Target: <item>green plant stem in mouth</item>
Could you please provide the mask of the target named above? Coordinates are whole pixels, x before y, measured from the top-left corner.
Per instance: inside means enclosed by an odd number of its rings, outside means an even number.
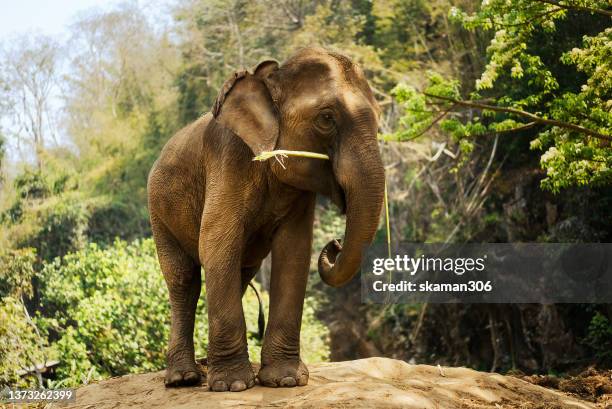
[[[328,160],[330,159],[328,155],[312,152],[304,151],[282,150],[275,150],[271,151],[263,151],[252,159],[254,161],[265,161],[271,158],[276,158],[284,169],[285,167],[280,158],[285,158],[290,156],[311,158],[316,159]],[[391,258],[391,236],[390,231],[389,208],[386,179],[385,177],[384,196],[386,230],[387,248],[389,258]]]
[[[279,150],[272,151],[265,151],[256,156],[251,160],[256,161],[264,161],[276,156],[284,157],[293,156],[300,157],[304,157],[318,159],[329,160],[329,156],[324,154],[317,153],[305,151]]]

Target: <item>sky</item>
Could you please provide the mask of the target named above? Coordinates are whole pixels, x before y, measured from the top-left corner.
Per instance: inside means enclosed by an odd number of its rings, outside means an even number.
[[[104,10],[113,5],[113,1],[95,0],[14,0],[0,0],[0,44],[6,43],[10,44],[12,37],[27,33],[34,33],[48,35],[61,42],[69,37],[69,26],[79,13],[96,8]],[[6,145],[9,162],[27,159],[32,155],[27,151],[21,150],[13,139],[9,139]],[[5,128],[11,127],[5,120],[1,120],[0,125]]]
[[[126,2],[136,3],[154,25],[161,26],[165,25],[171,16],[169,5],[174,0],[0,0],[0,47],[11,44],[11,39],[24,34],[40,34],[50,36],[60,44],[65,44],[70,35],[70,26],[76,21],[79,14],[89,14],[93,11],[101,12],[113,10],[119,4]],[[8,161],[13,161],[24,155],[29,155],[19,148],[14,140],[8,139],[7,144]],[[3,117],[0,121],[0,128],[8,128],[12,127]],[[66,139],[61,130],[58,128],[60,142]],[[59,105],[52,97],[51,105]]]
[[[68,26],[74,19],[77,14],[92,8],[99,8],[105,11],[114,1],[93,0],[0,0],[0,41],[10,39],[11,36],[29,31],[34,31],[44,34],[55,36],[63,36],[68,34]]]
[[[0,47],[10,46],[12,39],[25,34],[45,35],[51,37],[60,44],[66,44],[70,37],[70,26],[77,21],[79,15],[94,12],[102,12],[114,10],[119,4],[127,2],[136,3],[152,23],[159,27],[166,26],[171,18],[171,10],[170,5],[174,0],[0,0]],[[15,138],[7,138],[6,143],[7,162],[12,163],[31,160],[33,156],[30,148],[21,146]],[[65,146],[69,140],[62,127],[56,127],[54,143]],[[61,99],[59,94],[50,98],[51,111],[61,109]],[[0,129],[9,130],[16,128],[5,118],[0,118]]]

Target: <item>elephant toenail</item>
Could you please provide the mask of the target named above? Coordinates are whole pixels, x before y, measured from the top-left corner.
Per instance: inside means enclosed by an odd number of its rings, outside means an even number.
[[[216,392],[220,392],[227,391],[227,385],[225,382],[221,381],[216,381],[212,386],[212,390]]]
[[[303,375],[298,378],[298,386],[303,386],[307,385],[308,381],[308,375]]]
[[[230,387],[230,391],[235,392],[239,392],[245,390],[247,387],[244,381],[240,380],[237,380],[232,383]]]
[[[274,387],[274,388],[278,387],[277,383],[273,381],[269,380],[264,380],[263,383],[264,386],[269,387]]]
[[[250,388],[251,388],[255,385],[255,381],[256,380],[252,379],[247,383],[247,387]]]
[[[295,378],[291,377],[284,377],[280,382],[280,386],[287,387],[292,387],[296,386],[296,382]]]
[[[166,383],[165,381],[166,386],[175,386],[181,382],[182,380],[182,376],[180,372],[174,372],[166,379]]]
[[[189,371],[184,374],[183,378],[186,383],[192,385],[200,381],[200,375],[197,373],[193,371]]]

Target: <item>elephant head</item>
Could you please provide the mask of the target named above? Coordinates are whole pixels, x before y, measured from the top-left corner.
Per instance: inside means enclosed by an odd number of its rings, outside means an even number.
[[[325,283],[337,287],[349,282],[359,269],[365,248],[371,243],[377,229],[383,200],[384,172],[376,138],[378,125],[378,106],[362,71],[346,57],[321,48],[305,48],[280,65],[274,61],[263,61],[251,72],[244,71],[237,73],[225,83],[213,108],[213,115],[219,123],[229,128],[247,144],[255,155],[276,149],[299,150],[329,154],[330,161],[292,157],[286,161],[286,169],[274,161],[268,162],[277,178],[286,184],[328,196],[346,215],[345,235],[341,245],[337,239],[329,242],[321,252],[318,265],[320,276]]]

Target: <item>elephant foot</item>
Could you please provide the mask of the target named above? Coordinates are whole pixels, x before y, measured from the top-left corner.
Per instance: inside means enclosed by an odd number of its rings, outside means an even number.
[[[301,360],[297,361],[292,360],[290,361],[281,361],[275,362],[262,366],[258,374],[259,384],[269,387],[285,387],[304,386],[308,384],[309,373],[307,368]]]
[[[227,364],[222,363],[211,366],[209,358],[209,364],[207,376],[208,389],[215,392],[223,392],[227,391],[238,392],[245,390],[254,386],[255,382],[255,374],[248,358]]]
[[[167,355],[167,368],[164,382],[166,387],[170,387],[191,386],[199,384],[202,380],[202,376],[201,372],[197,366],[194,357],[193,348],[188,348],[176,349],[170,348]]]

